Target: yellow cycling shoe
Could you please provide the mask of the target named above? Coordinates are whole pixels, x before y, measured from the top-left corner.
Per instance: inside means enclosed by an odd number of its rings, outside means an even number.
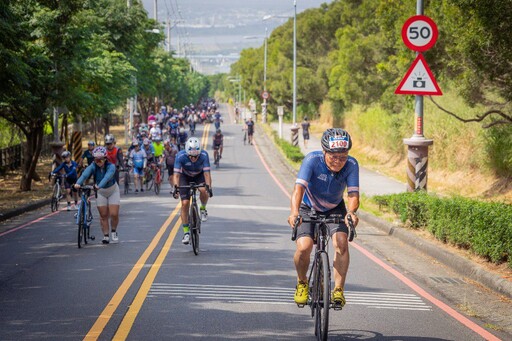
[[[305,306],[303,305],[307,304],[308,298],[308,292],[309,290],[308,283],[301,281],[300,280],[297,284],[295,293],[294,298],[295,303],[300,306]]]
[[[342,308],[346,303],[343,290],[341,287],[337,287],[332,291],[332,295],[331,299],[332,303],[340,308]]]

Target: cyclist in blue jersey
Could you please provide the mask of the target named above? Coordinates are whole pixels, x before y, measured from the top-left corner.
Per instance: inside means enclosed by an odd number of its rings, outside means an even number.
[[[99,146],[95,148],[93,152],[94,159],[94,163],[87,167],[74,186],[78,190],[84,182],[89,176],[94,175],[95,183],[94,187],[97,191],[97,197],[96,202],[100,218],[100,222],[102,230],[104,236],[102,242],[107,245],[110,241],[109,234],[109,225],[111,228],[111,237],[112,243],[118,243],[118,238],[117,229],[119,220],[120,198],[120,192],[119,187],[115,179],[116,166],[107,160],[107,148]]]
[[[352,217],[355,227],[359,221],[356,212],[359,206],[359,169],[357,160],[348,155],[352,142],[349,133],[340,128],[331,128],[324,132],[321,142],[323,151],[315,151],[308,154],[304,159],[297,177],[291,200],[291,212],[287,222],[293,227],[295,222],[301,215],[312,210],[326,215],[335,214],[342,214],[345,219],[338,224],[329,224],[330,233],[334,248],[334,259],[333,263],[335,287],[332,293],[332,301],[341,306],[345,305],[345,299],[343,290],[349,265],[349,256],[347,236],[348,232],[348,214]],[[298,277],[294,299],[297,304],[302,305],[306,304],[308,299],[308,285],[307,272],[314,243],[313,238],[313,227],[310,223],[298,226],[294,261]],[[343,199],[344,190],[347,189],[348,197],[347,208]]]
[[[129,159],[133,166],[134,179],[135,193],[139,193],[139,186],[142,193],[143,192],[142,179],[144,175],[144,170],[147,165],[147,156],[145,151],[140,148],[138,141],[134,141],[133,144],[134,148],[129,155]]]
[[[71,153],[68,151],[64,151],[61,155],[64,161],[56,168],[52,172],[52,174],[56,174],[64,170],[64,184],[66,191],[67,207],[67,211],[73,210],[77,209],[77,200],[78,200],[76,191],[73,191],[74,206],[71,206],[71,199],[72,185],[76,182],[77,176],[78,178],[77,171],[78,165],[75,161],[71,160]]]
[[[201,221],[207,221],[207,212],[206,207],[209,197],[214,196],[210,185],[212,184],[210,171],[209,156],[207,152],[201,149],[200,143],[198,138],[192,137],[187,140],[185,145],[185,149],[178,152],[175,160],[174,169],[174,190],[172,193],[176,200],[180,195],[182,204],[181,211],[181,217],[183,224],[183,229],[184,235],[182,241],[183,244],[188,244],[190,239],[188,219],[188,214],[190,201],[189,190],[180,191],[180,186],[187,186],[192,182],[199,184],[205,183],[206,187],[199,188],[201,206],[200,204]]]
[[[218,111],[213,115],[213,119],[216,130],[220,129],[221,122],[223,122],[223,120],[219,111]]]
[[[146,138],[145,138],[143,142],[143,146],[142,149],[146,154],[147,159],[148,163],[150,163],[154,161],[154,157],[155,151],[153,146],[150,140]]]

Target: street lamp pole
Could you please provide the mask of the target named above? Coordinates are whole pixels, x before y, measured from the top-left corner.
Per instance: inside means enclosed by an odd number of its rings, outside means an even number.
[[[267,55],[268,33],[268,29],[266,26],[265,30],[264,47],[264,81],[263,88],[265,93],[266,93],[266,89],[267,69]],[[264,96],[262,107],[262,123],[266,123],[267,111],[267,100],[266,95]]]
[[[296,0],[294,0],[294,17],[293,38],[293,124],[295,127],[296,123],[296,94],[297,90],[296,81],[296,60],[297,56],[296,45]]]

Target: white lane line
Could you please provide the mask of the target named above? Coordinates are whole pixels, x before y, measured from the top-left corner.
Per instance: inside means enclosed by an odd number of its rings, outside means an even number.
[[[151,287],[148,298],[165,297],[180,298],[193,297],[200,300],[207,300],[227,302],[231,303],[276,304],[295,304],[292,299],[294,290],[291,288],[267,287],[243,286],[211,285],[202,285],[192,284],[188,285],[178,284],[154,283]],[[432,307],[425,304],[421,298],[413,294],[407,294],[380,292],[355,292],[347,291],[345,294],[349,304],[354,305],[361,305],[369,308],[384,309],[426,311],[431,311]]]
[[[289,211],[290,209],[289,207],[285,207],[265,206],[243,205],[236,205],[230,204],[224,205],[214,204],[210,204],[209,203],[208,208],[212,208],[233,209],[237,209],[258,210],[263,210],[284,211]]]

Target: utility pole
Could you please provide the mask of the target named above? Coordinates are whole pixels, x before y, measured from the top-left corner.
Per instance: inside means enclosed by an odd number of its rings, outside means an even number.
[[[296,104],[297,98],[296,94],[297,90],[296,79],[296,61],[297,57],[296,44],[296,29],[297,31],[296,22],[296,0],[294,0],[294,16],[293,37],[293,126],[297,125],[296,124]]]
[[[268,29],[266,26],[265,30],[264,47],[264,82],[263,87],[265,95],[262,106],[262,123],[266,123],[267,113],[267,101],[266,88],[267,68],[267,47],[268,33]]]
[[[154,0],[154,20],[158,22],[158,9],[157,0]]]

